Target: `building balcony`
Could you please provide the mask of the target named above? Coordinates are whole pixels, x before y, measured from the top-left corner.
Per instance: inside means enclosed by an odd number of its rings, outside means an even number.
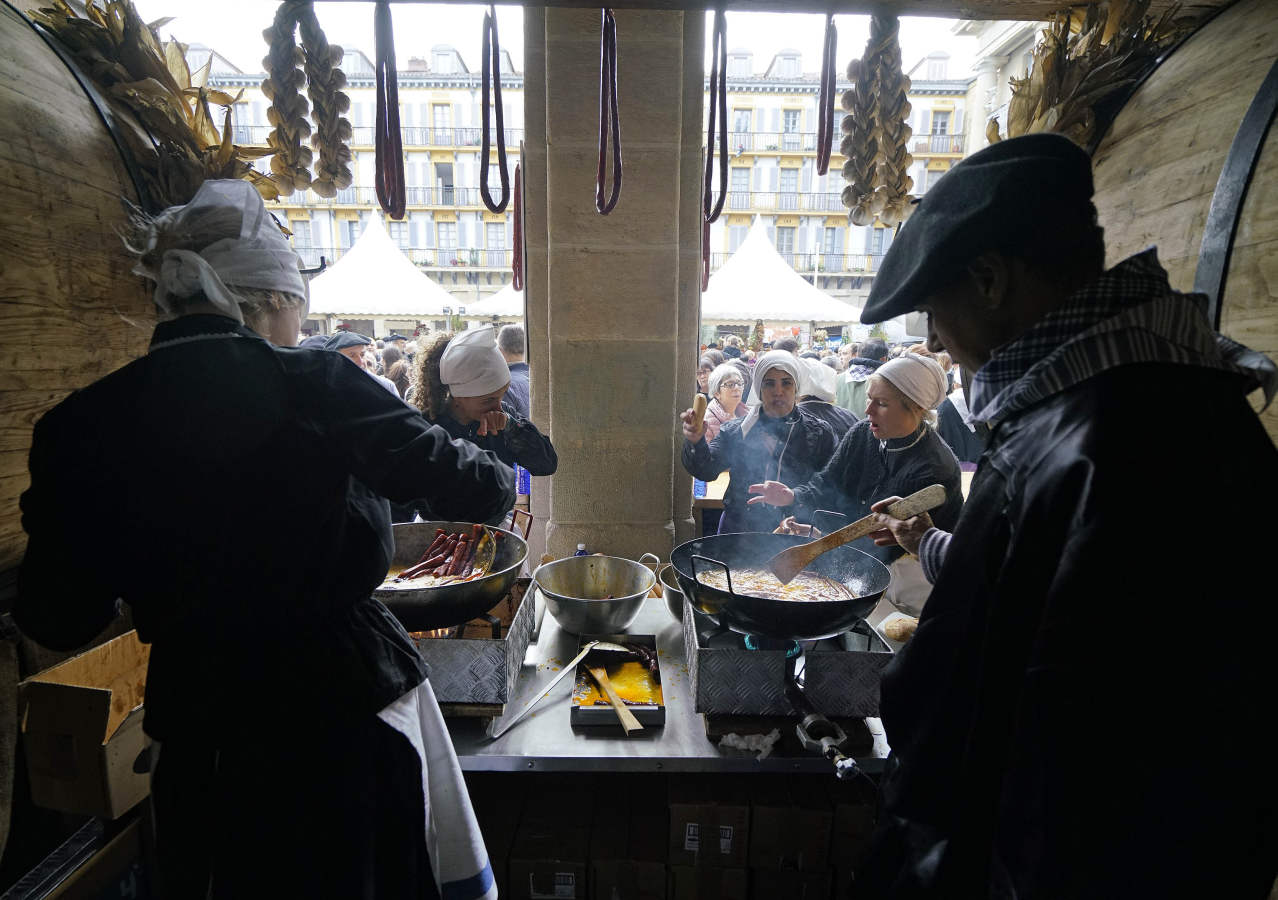
[[[482,144],[481,128],[440,128],[401,126],[402,145],[407,149],[421,147],[462,148],[480,148]],[[268,125],[234,125],[233,130],[233,141],[240,146],[265,146],[269,135],[274,129]],[[351,145],[358,147],[375,147],[375,128],[360,126],[352,129]],[[524,135],[523,130],[506,128],[505,131],[507,150],[516,154]]]
[[[735,132],[729,132],[729,153],[751,152],[756,153],[774,152],[779,153],[798,152],[816,152],[816,132]]]
[[[779,251],[779,255],[800,275],[866,275],[874,273],[880,265],[883,258],[883,254],[857,254],[838,252],[797,253],[793,252]],[[734,254],[728,253],[711,253],[711,272],[717,271]]]
[[[443,248],[413,248],[400,246],[403,251],[415,265],[425,269],[456,271],[462,270],[509,271],[512,265],[512,251],[508,249]],[[327,265],[332,265],[349,251],[349,247],[295,248],[305,267],[317,268],[322,256]]]
[[[746,211],[773,212],[846,213],[846,209],[842,204],[839,193],[813,193],[773,191],[769,192],[741,191],[730,191],[724,205],[724,209],[731,212]]]
[[[486,209],[482,201],[479,188],[447,187],[420,187],[408,186],[405,190],[406,206],[439,209],[477,210]],[[340,207],[366,208],[378,206],[375,187],[352,187],[340,190],[331,198],[320,197],[310,190],[300,197],[294,194],[277,202],[288,207],[317,208]],[[490,186],[490,192],[495,200],[500,198],[500,185],[495,181]]]
[[[929,154],[962,154],[964,150],[964,136],[960,134],[914,134],[910,142],[912,155]]]

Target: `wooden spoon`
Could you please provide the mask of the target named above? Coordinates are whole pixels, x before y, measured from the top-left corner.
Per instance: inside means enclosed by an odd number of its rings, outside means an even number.
[[[826,552],[867,535],[879,529],[877,514],[872,513],[817,540],[787,548],[771,558],[768,563],[768,569],[784,584],[788,583],[815,559]],[[887,514],[898,519],[908,519],[943,504],[947,493],[942,485],[934,484],[892,504],[886,510]]]
[[[623,728],[627,736],[643,727],[625,705],[608,678],[605,667],[600,666],[589,666],[588,670],[604,692],[617,714]]]

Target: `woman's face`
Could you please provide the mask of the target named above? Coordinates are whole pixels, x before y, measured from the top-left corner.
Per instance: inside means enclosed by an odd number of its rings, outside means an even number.
[[[697,381],[700,392],[706,392],[708,385],[708,380],[710,375],[713,370],[713,366],[703,365],[698,368]]]
[[[490,412],[501,411],[501,402],[509,387],[509,383],[498,390],[486,395],[476,397],[452,398],[451,409],[453,416],[462,424],[468,424],[479,419],[486,413]]]
[[[793,377],[783,369],[773,368],[766,372],[761,383],[760,398],[765,414],[777,419],[788,415],[794,410],[797,386]]]
[[[914,433],[922,420],[922,412],[916,408],[907,408],[904,396],[884,378],[871,378],[867,391],[866,415],[869,420],[872,434],[878,439],[883,440],[906,437]]]
[[[723,408],[730,413],[734,413],[737,407],[741,402],[744,389],[744,381],[740,375],[730,375],[721,381],[715,398]]]

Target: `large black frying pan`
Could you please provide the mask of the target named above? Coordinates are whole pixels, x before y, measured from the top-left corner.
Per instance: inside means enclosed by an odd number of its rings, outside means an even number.
[[[502,538],[496,544],[495,561],[488,574],[475,580],[420,589],[376,589],[372,595],[384,603],[408,631],[424,631],[460,625],[486,613],[499,603],[511,588],[528,553],[527,543],[518,534],[490,527],[494,534],[501,532]],[[393,525],[395,548],[391,566],[400,568],[413,565],[433,540],[438,527],[449,533],[471,533],[474,524],[458,522],[424,522]]]
[[[842,583],[852,592],[854,599],[833,595],[827,600],[777,600],[711,587],[697,577],[716,571],[750,568],[765,569],[772,556],[788,547],[808,542],[808,537],[762,533],[739,533],[708,536],[676,546],[670,558],[680,584],[695,608],[713,618],[717,623],[736,632],[777,639],[814,640],[844,633],[873,610],[890,583],[890,572],[881,561],[846,544],[824,554],[809,565],[808,570]]]

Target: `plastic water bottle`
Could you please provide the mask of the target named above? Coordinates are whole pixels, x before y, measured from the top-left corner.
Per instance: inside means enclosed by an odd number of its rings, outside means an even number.
[[[526,496],[530,495],[530,472],[521,466],[514,464],[517,486],[517,494],[521,496]]]
[[[578,557],[582,556],[586,556],[590,555],[584,543],[579,543],[575,552],[573,555]]]
[[[707,482],[695,478],[693,483],[694,491],[694,498],[704,498],[707,493]]]

